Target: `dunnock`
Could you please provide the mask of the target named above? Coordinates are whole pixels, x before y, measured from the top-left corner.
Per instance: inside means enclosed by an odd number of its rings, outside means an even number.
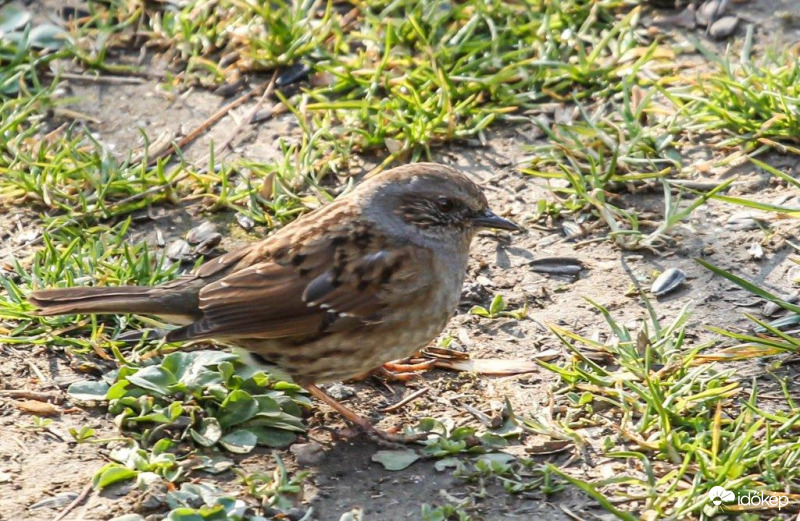
[[[368,421],[326,395],[316,384],[352,378],[421,349],[441,332],[457,306],[465,276],[471,239],[480,228],[519,229],[516,225],[492,213],[480,188],[456,169],[435,163],[417,163],[392,169],[362,182],[352,192],[302,217],[263,240],[210,261],[192,273],[154,287],[100,287],[45,289],[33,292],[29,298],[42,315],[85,313],[134,313],[155,315],[181,326],[166,334],[166,342],[213,339],[240,346],[282,369],[298,383],[370,434],[395,440],[399,437],[375,430]]]

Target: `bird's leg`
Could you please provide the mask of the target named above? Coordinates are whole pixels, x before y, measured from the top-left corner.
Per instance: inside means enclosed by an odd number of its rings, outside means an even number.
[[[378,442],[383,441],[395,444],[402,443],[409,443],[421,440],[427,438],[427,433],[422,433],[411,435],[394,434],[378,429],[371,424],[370,421],[344,405],[330,396],[315,385],[311,384],[305,387],[310,394],[319,400],[325,403],[362,431],[369,437]]]

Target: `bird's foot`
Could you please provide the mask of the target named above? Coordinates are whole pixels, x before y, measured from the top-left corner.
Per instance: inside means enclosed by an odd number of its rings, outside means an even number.
[[[407,382],[420,377],[420,373],[435,368],[435,360],[427,360],[416,363],[406,363],[411,359],[404,359],[396,361],[389,362],[376,369],[367,372],[350,379],[349,381],[363,381],[371,376],[375,376],[389,382]]]
[[[412,435],[407,435],[394,433],[379,429],[372,425],[368,419],[358,414],[330,396],[315,385],[308,385],[306,388],[312,396],[327,404],[351,423],[371,440],[382,446],[396,448],[405,444],[413,443],[427,438],[428,433],[420,433]]]

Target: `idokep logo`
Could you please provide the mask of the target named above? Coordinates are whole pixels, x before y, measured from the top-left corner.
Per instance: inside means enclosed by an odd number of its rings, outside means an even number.
[[[730,503],[736,500],[734,493],[731,491],[729,491],[720,486],[714,486],[709,492],[709,497],[712,503],[716,506],[718,506],[723,503]]]
[[[735,502],[741,506],[748,506],[772,508],[776,508],[779,510],[788,505],[789,498],[785,496],[775,495],[769,495],[765,496],[762,492],[749,492],[741,495],[737,498],[734,493],[720,486],[715,486],[709,492],[709,498],[714,506],[719,506],[724,503],[727,504]]]

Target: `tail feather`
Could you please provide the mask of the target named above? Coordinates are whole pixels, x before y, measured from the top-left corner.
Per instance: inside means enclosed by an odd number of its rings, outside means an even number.
[[[123,286],[119,287],[84,287],[49,289],[34,291],[28,298],[29,302],[39,308],[35,313],[41,316],[46,316],[81,313],[135,313],[159,315],[174,315],[181,316],[192,315],[184,311],[185,305],[176,305],[175,298],[163,298],[163,295],[154,295],[152,287]]]

